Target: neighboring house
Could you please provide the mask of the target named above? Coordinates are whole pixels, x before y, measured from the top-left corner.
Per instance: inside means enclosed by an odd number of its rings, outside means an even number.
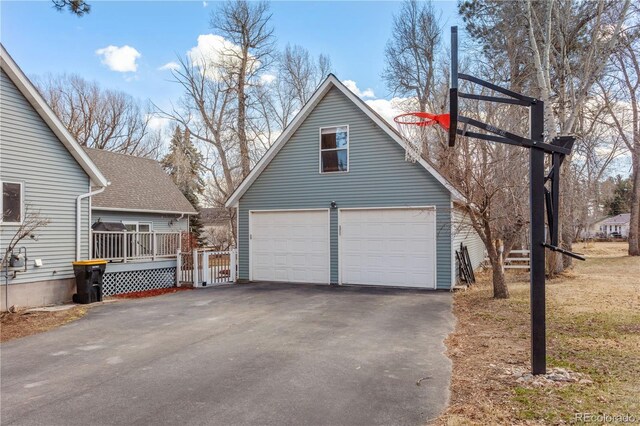
[[[36,306],[69,301],[76,289],[72,261],[102,257],[109,261],[104,279],[104,295],[176,285],[177,253],[181,246],[181,231],[188,230],[189,215],[197,213],[159,164],[153,160],[91,149],[83,149],[68,132],[31,83],[2,46],[0,56],[0,184],[2,188],[0,227],[0,249],[4,252],[17,231],[36,216],[50,223],[37,229],[19,243],[14,254],[19,257],[0,276],[2,311],[11,306]]]
[[[91,257],[109,260],[104,279],[104,291],[106,295],[174,286],[176,282],[177,267],[176,258],[182,242],[182,233],[189,230],[189,217],[197,212],[156,160],[94,149],[84,149],[89,156],[110,182],[109,187],[91,199],[91,214],[92,232]]]
[[[629,234],[630,224],[630,213],[625,213],[606,218],[594,223],[589,229],[594,233],[590,236],[595,237],[599,236],[604,237],[618,237],[627,238]]]
[[[342,84],[335,76],[329,75],[309,101],[228,200],[226,206],[237,208],[238,224],[239,280],[375,285],[437,289],[451,289],[457,280],[454,252],[462,241],[469,246],[475,268],[484,256],[476,234],[467,229],[463,235],[457,236],[455,204],[464,202],[462,195],[437,170],[424,160],[413,163],[405,162],[405,141],[389,124]]]
[[[51,110],[32,84],[0,44],[0,180],[2,187],[0,230],[0,249],[4,252],[18,229],[36,215],[49,220],[48,225],[36,230],[18,244],[24,266],[8,268],[8,274],[0,273],[2,293],[0,297],[2,311],[13,305],[22,306],[42,305],[69,300],[75,288],[72,261],[89,258],[90,220],[90,198],[92,190],[99,191],[108,185],[108,181]]]
[[[110,182],[109,187],[103,192],[92,197],[91,204],[92,224],[99,222],[111,223],[115,222],[122,223],[128,232],[168,232],[187,231],[189,227],[189,215],[197,214],[197,212],[163,169],[159,163],[155,160],[102,150],[85,148],[86,153],[107,178]]]

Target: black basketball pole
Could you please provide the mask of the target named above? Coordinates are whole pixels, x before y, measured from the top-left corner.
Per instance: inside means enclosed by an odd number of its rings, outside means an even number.
[[[546,374],[546,328],[545,305],[545,191],[545,151],[535,145],[544,141],[544,103],[538,100],[530,106],[530,138],[533,144],[530,150],[530,244],[531,248],[530,257],[530,295],[531,317],[531,355],[532,375]]]
[[[470,75],[458,72],[458,36],[457,27],[451,27],[451,82],[449,94],[450,119],[449,146],[453,147],[457,135],[528,148],[530,152],[530,292],[531,318],[531,356],[532,374],[537,375],[546,373],[545,262],[545,248],[581,260],[585,260],[584,256],[558,247],[560,171],[560,167],[566,155],[570,154],[576,137],[570,135],[558,136],[549,142],[544,141],[544,102],[510,90]],[[530,138],[524,137],[472,118],[460,115],[458,111],[458,97],[465,99],[527,107],[530,115]],[[480,94],[459,92],[458,79],[484,87],[495,94]],[[550,175],[545,175],[545,154],[552,155],[552,165]],[[547,216],[550,237],[547,238],[545,226],[545,212]],[[547,190],[545,186],[547,180],[551,181],[551,190]],[[462,129],[458,129],[458,122],[464,125]]]

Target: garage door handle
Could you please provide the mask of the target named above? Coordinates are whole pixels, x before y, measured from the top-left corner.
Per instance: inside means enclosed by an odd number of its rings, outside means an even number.
[[[341,225],[339,225],[339,236],[341,236]]]

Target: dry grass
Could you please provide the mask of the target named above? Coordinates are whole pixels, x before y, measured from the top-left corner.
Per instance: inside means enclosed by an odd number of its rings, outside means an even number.
[[[453,361],[452,392],[450,406],[436,423],[451,425],[483,424],[554,424],[569,423],[577,412],[616,414],[630,414],[640,418],[640,295],[640,259],[626,256],[626,245],[622,243],[595,243],[590,246],[578,245],[573,248],[588,255],[588,261],[577,263],[575,269],[547,283],[548,366],[565,368],[591,376],[593,384],[566,384],[557,386],[535,387],[519,383],[506,372],[515,367],[529,368],[529,301],[528,274],[509,275],[511,298],[507,300],[491,300],[490,276],[481,273],[478,285],[454,296],[454,311],[458,320],[456,328],[447,341],[449,355]]]
[[[29,312],[22,310],[14,313],[4,312],[0,314],[0,342],[5,342],[10,340],[35,334],[47,331],[76,320],[84,316],[88,309],[86,306],[76,306],[67,310],[51,312]]]

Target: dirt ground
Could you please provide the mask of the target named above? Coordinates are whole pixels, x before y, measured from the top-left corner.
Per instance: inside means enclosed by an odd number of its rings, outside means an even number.
[[[453,371],[450,406],[436,422],[441,425],[494,424],[554,424],[575,423],[577,413],[635,416],[636,422],[640,421],[640,284],[640,259],[626,256],[626,243],[575,244],[574,249],[588,255],[587,262],[577,262],[574,268],[560,277],[547,282],[547,341],[548,369],[562,368],[585,377],[584,383],[562,382],[539,386],[534,383],[518,381],[516,371],[530,371],[530,334],[528,273],[510,274],[508,278],[511,298],[507,300],[495,300],[491,298],[490,274],[480,274],[478,284],[454,296],[454,310],[457,320],[456,330],[447,339],[448,353],[453,361]]]
[[[0,314],[0,342],[5,342],[10,340],[35,334],[47,331],[76,320],[82,317],[86,314],[88,307],[84,306],[76,306],[66,310],[50,312],[32,311],[21,310],[14,313],[4,312]]]

